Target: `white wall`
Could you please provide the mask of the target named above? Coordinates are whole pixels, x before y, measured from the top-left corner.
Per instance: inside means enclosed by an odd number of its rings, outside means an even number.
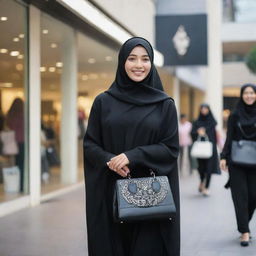
[[[157,8],[157,14],[160,15],[170,15],[170,14],[174,15],[199,14],[206,13],[206,0],[156,0]]]
[[[207,77],[207,67],[203,66],[189,66],[185,67],[179,67],[176,69],[176,73],[177,77],[185,82],[190,85],[201,90],[205,90],[207,81],[206,79]]]
[[[95,0],[94,2],[100,6],[121,24],[128,29],[137,36],[141,36],[147,38],[155,46],[155,33],[154,35],[155,27],[155,6],[154,1],[150,0],[128,0],[130,1],[122,0]]]
[[[222,42],[241,42],[252,41],[256,41],[256,28],[255,30],[256,23],[245,24],[241,23],[222,23]]]
[[[227,86],[234,87],[239,87],[244,84],[247,83],[256,83],[256,75],[252,74],[247,67],[245,63],[241,62],[229,62],[223,64],[223,83],[224,87],[229,87]]]

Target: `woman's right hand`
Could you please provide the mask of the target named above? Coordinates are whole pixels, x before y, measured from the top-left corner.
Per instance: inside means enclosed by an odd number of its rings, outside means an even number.
[[[228,171],[226,160],[227,159],[223,159],[221,160],[220,161],[220,169],[224,171]]]
[[[127,176],[130,172],[129,168],[127,167],[129,166],[124,166],[120,169],[111,169],[109,165],[110,165],[108,161],[107,164],[110,170],[114,171],[115,172],[119,175],[123,177],[127,177]]]

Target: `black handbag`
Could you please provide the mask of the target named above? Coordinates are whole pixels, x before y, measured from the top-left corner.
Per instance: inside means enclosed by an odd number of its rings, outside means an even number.
[[[116,185],[114,193],[113,207],[114,213],[114,221],[119,223],[128,222],[147,220],[162,219],[170,219],[174,217],[176,213],[176,209],[169,183],[167,176],[155,176],[154,172],[151,171],[152,177],[134,178],[129,177],[126,179],[120,179],[116,181]]]
[[[239,165],[246,166],[256,166],[256,141],[246,140],[241,140],[237,141],[232,141],[231,154],[231,159],[232,163]],[[242,128],[240,123],[238,123],[238,125],[244,137],[248,139],[254,138],[256,134],[254,134],[250,136],[246,135]]]

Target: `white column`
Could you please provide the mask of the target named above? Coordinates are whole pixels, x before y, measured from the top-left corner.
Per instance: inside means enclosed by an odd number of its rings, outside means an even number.
[[[31,207],[40,204],[41,182],[40,176],[41,162],[41,154],[40,150],[41,144],[40,136],[41,126],[41,122],[40,118],[41,114],[41,88],[40,65],[40,12],[37,8],[30,4],[29,11],[29,98],[28,96],[29,103],[29,179],[30,197],[30,201]]]
[[[223,104],[222,81],[222,46],[221,35],[222,13],[222,0],[207,0],[208,18],[208,58],[207,81],[206,89],[205,102],[211,106],[212,111],[218,123],[218,127],[222,129],[222,114]]]
[[[67,184],[71,184],[77,182],[78,163],[77,156],[78,131],[77,108],[77,56],[76,47],[77,43],[76,38],[76,33],[72,29],[67,27],[65,35],[63,36],[62,59],[63,65],[61,82],[62,94],[61,127],[61,179],[62,183]]]
[[[177,114],[179,118],[180,112],[180,85],[178,77],[174,76],[173,81],[173,98],[174,98],[177,111]]]

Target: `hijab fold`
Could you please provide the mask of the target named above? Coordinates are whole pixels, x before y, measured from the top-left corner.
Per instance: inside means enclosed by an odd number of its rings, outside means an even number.
[[[247,84],[243,85],[240,91],[240,98],[237,104],[236,108],[234,112],[238,117],[239,121],[241,124],[242,125],[256,125],[256,101],[251,105],[246,104],[243,99],[242,97],[245,89],[249,87],[251,87],[254,91],[256,94],[256,86],[252,84]]]
[[[115,79],[110,88],[105,92],[120,100],[137,105],[144,105],[156,103],[169,99],[171,99],[163,90],[163,86],[157,71],[153,63],[154,57],[153,49],[149,42],[143,38],[139,37],[134,37],[127,40],[123,45],[120,50],[118,58],[118,65]],[[125,63],[130,53],[136,46],[141,46],[145,48],[149,56],[151,64],[151,68],[149,73],[145,79],[140,82],[136,82],[130,79],[127,74],[125,70]]]

